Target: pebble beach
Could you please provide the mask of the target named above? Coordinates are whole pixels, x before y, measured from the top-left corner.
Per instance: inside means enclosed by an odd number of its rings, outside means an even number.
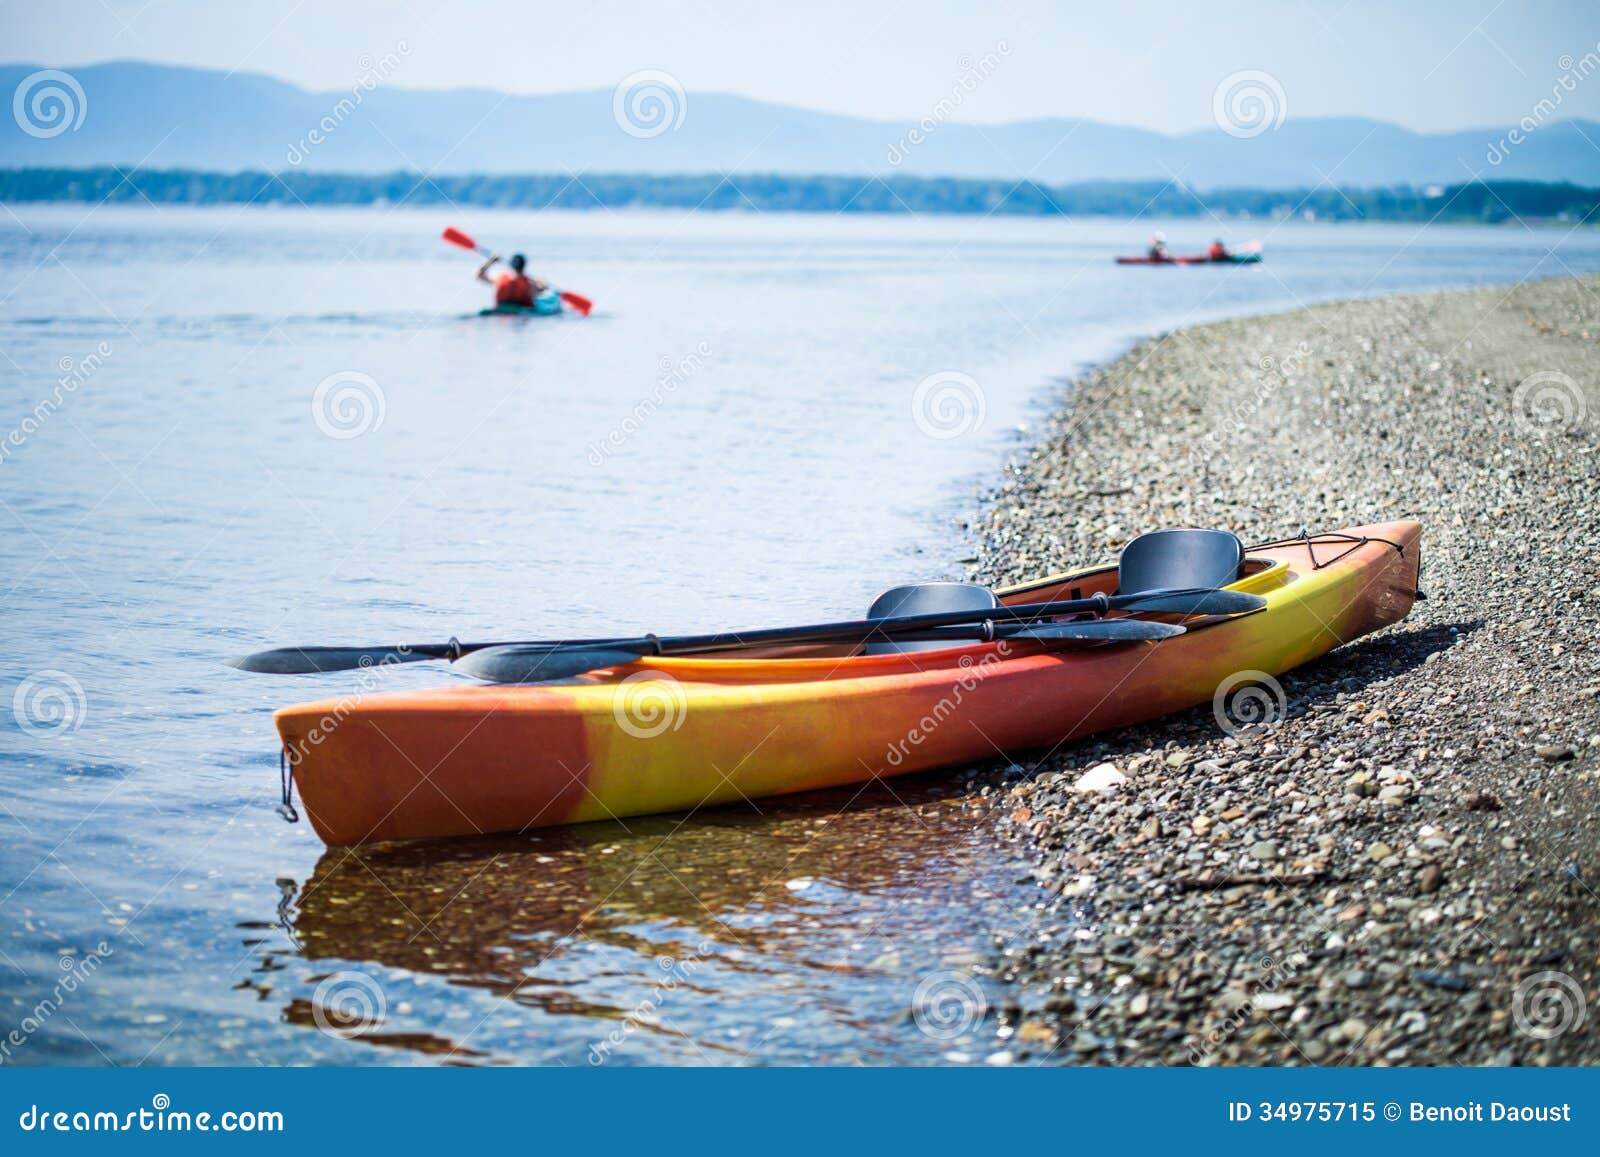
[[[1424,524],[1422,591],[1410,618],[1241,696],[1036,756],[987,792],[1046,898],[1031,936],[995,940],[1011,995],[997,1027],[1017,1063],[1204,1065],[1574,1065],[1600,1062],[1600,781],[1600,277],[1343,303],[1180,330],[1152,339],[1069,387],[1062,409],[1011,472],[982,524],[974,580],[1001,585],[1109,557],[1138,531],[1169,526],[1225,527],[1248,543],[1409,517]]]

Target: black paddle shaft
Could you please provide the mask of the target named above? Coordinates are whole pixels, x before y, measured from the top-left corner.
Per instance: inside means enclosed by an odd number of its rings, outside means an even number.
[[[1258,610],[1266,604],[1261,597],[1231,590],[1196,589],[1116,596],[1098,594],[1090,598],[895,617],[685,636],[490,642],[430,644],[387,647],[292,647],[260,652],[230,662],[232,666],[249,671],[280,674],[320,672],[435,659],[455,660],[473,651],[510,646],[552,649],[607,649],[618,652],[629,651],[639,656],[693,653],[775,645],[848,642],[890,637],[905,632],[989,621],[1032,622],[1073,614],[1103,615],[1112,610],[1127,610],[1139,613],[1240,614]]]

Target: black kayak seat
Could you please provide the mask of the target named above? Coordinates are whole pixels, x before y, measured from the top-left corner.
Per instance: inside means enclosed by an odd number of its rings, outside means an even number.
[[[896,587],[880,595],[872,604],[867,613],[869,619],[992,609],[1000,604],[991,589],[980,585],[957,582],[935,582]],[[892,654],[943,648],[953,645],[939,640],[901,642],[887,639],[868,643],[863,652],[868,655]]]
[[[1185,528],[1155,531],[1137,536],[1126,545],[1119,558],[1119,585],[1117,593],[1121,595],[1192,589],[1215,589],[1233,583],[1241,576],[1244,560],[1244,549],[1238,537],[1227,531]]]

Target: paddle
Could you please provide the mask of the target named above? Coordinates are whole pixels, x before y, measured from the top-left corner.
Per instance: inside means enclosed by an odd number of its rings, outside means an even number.
[[[495,255],[488,249],[479,245],[472,237],[453,227],[446,227],[442,234],[443,240],[464,249],[475,252],[487,259]],[[588,299],[578,294],[566,291],[559,291],[559,295],[564,304],[582,316],[589,316],[594,304]]]
[[[466,655],[493,647],[593,650],[604,648],[625,662],[649,653],[683,653],[774,645],[849,641],[986,620],[1035,621],[1058,616],[1120,610],[1148,614],[1235,615],[1260,610],[1266,602],[1258,596],[1230,590],[1191,589],[1139,595],[1109,596],[895,618],[887,618],[670,638],[613,638],[512,642],[461,643],[453,639],[445,643],[357,647],[313,646],[273,649],[226,661],[229,665],[245,671],[275,674],[328,672],[437,659],[457,660]]]
[[[511,645],[480,649],[463,657],[457,665],[469,675],[495,683],[533,683],[565,678],[604,668],[620,666],[648,655],[679,653],[667,648],[667,641],[642,639],[620,644],[602,644],[588,648]],[[968,626],[893,633],[894,641],[937,641],[954,646],[966,640],[1015,640],[1051,643],[1098,643],[1163,640],[1185,633],[1185,627],[1151,620],[1126,619],[1096,619],[1062,623],[973,624]],[[861,637],[833,640],[839,642],[864,642],[875,631]]]

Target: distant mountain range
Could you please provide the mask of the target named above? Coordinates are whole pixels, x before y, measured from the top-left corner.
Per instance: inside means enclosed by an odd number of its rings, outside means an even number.
[[[517,97],[486,90],[423,91],[401,88],[405,60],[392,57],[368,70],[367,83],[336,92],[310,92],[268,77],[124,61],[67,69],[71,84],[53,77],[29,79],[48,65],[0,65],[0,98],[10,94],[15,116],[0,118],[0,168],[116,165],[168,169],[344,172],[366,174],[404,170],[452,174],[573,173],[681,174],[706,172],[907,176],[1036,181],[1041,184],[1178,179],[1192,188],[1308,189],[1324,182],[1349,187],[1452,185],[1479,175],[1488,180],[1564,181],[1600,187],[1600,123],[1575,119],[1544,122],[1510,148],[1511,126],[1428,135],[1364,119],[1287,117],[1281,125],[1245,139],[1211,128],[1173,135],[1070,118],[1041,119],[995,126],[941,122],[930,106],[931,131],[911,145],[913,124],[826,114],[729,95],[656,88],[664,103],[617,107],[613,91]],[[51,84],[66,101],[51,105]]]

